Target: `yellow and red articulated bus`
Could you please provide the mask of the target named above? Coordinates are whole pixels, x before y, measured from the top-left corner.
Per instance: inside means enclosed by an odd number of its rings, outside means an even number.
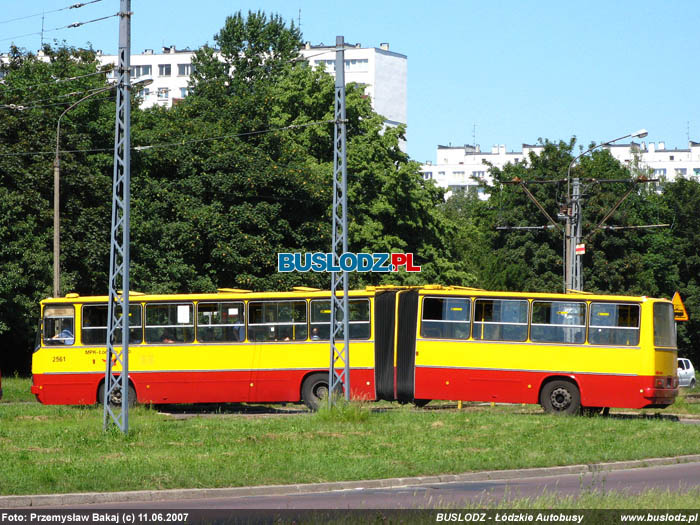
[[[434,286],[408,287],[385,286],[349,292],[350,381],[352,399],[393,400],[423,404],[432,399],[541,404],[547,412],[562,413],[605,410],[610,407],[661,408],[673,403],[678,391],[676,372],[676,337],[673,306],[669,300],[623,296],[497,292],[469,288]],[[129,380],[134,393],[129,397],[141,403],[268,402],[302,402],[315,409],[328,388],[330,317],[330,292],[300,287],[290,292],[258,292],[224,289],[215,294],[159,295],[130,294]],[[41,301],[40,342],[32,358],[33,391],[40,402],[50,404],[90,404],[101,401],[106,362],[107,297],[81,297],[73,295]]]

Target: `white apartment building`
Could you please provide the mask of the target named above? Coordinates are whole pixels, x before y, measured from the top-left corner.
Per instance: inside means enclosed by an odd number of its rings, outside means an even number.
[[[131,68],[131,81],[144,77],[152,77],[153,83],[139,91],[139,95],[143,98],[142,107],[146,108],[158,105],[168,107],[187,96],[188,84],[192,70],[192,59],[195,51],[188,50],[177,50],[175,46],[163,47],[161,53],[156,53],[151,49],[147,49],[141,54],[132,54],[130,58]],[[102,65],[118,65],[118,55],[106,55],[97,50],[97,60]],[[116,78],[114,71],[109,77]]]
[[[700,142],[689,141],[687,149],[667,149],[664,142],[652,143],[641,142],[622,145],[612,145],[607,148],[615,158],[624,164],[629,165],[633,164],[634,155],[638,155],[641,169],[647,170],[652,177],[665,181],[672,181],[679,177],[683,177],[700,181]]]
[[[365,87],[365,93],[371,98],[374,111],[383,116],[387,125],[394,126],[407,123],[407,56],[390,51],[388,43],[381,43],[379,48],[363,48],[360,43],[353,45],[346,44],[345,53],[345,83],[356,83]],[[335,78],[335,46],[313,45],[307,42],[300,52],[312,67],[324,67]]]
[[[436,163],[428,162],[422,165],[421,169],[424,179],[434,179],[436,184],[451,191],[462,189],[476,191],[480,178],[491,182],[488,163],[498,168],[503,168],[507,163],[528,162],[530,153],[540,154],[544,146],[523,144],[521,151],[507,151],[505,145],[497,145],[492,147],[490,152],[482,152],[479,145],[467,145],[456,147],[438,145]],[[612,156],[625,165],[634,166],[634,157],[638,157],[640,170],[648,170],[649,174],[664,181],[671,181],[678,177],[692,178],[700,182],[700,143],[689,141],[688,149],[666,149],[664,142],[646,144],[645,142],[606,146]]]
[[[385,118],[387,125],[407,124],[407,57],[389,50],[389,44],[383,42],[379,48],[363,48],[360,44],[350,45],[346,44],[345,55],[345,75],[346,83],[354,82],[364,86],[366,94],[371,97],[374,110]],[[142,107],[147,108],[156,105],[170,107],[188,94],[187,88],[192,68],[193,50],[179,50],[174,46],[162,48],[162,53],[156,53],[150,49],[145,50],[143,54],[131,54],[132,80],[147,76],[153,77],[153,83],[139,92],[143,98]],[[331,75],[335,77],[335,46],[313,45],[307,42],[300,52],[312,67],[324,67]],[[102,64],[117,64],[117,55],[104,55],[98,51],[97,59]]]

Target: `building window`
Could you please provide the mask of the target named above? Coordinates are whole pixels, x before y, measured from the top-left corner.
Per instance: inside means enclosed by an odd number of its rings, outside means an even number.
[[[330,72],[331,71],[335,72],[335,60],[320,60],[316,62],[317,66],[324,67],[325,67],[326,71]]]
[[[432,179],[432,172],[424,172],[423,175],[424,180],[428,180]]]
[[[193,69],[191,64],[178,64],[178,76],[188,76],[192,74]]]
[[[171,76],[171,65],[169,64],[159,64],[158,69],[159,67],[159,76],[163,77],[164,76]]]
[[[180,96],[181,98],[185,98],[189,93],[189,89],[187,88],[180,88]]]
[[[166,100],[168,99],[168,95],[169,89],[167,88],[158,88],[157,95],[159,100]]]
[[[137,78],[143,76],[148,76],[152,75],[152,65],[141,65],[139,66],[132,66],[132,77]]]
[[[666,176],[666,169],[655,169],[654,171],[654,175],[655,177]]]
[[[686,176],[687,172],[687,169],[685,168],[676,168],[675,171],[676,176]]]
[[[473,171],[472,173],[472,177],[475,178],[481,178],[485,177],[486,173],[485,171]]]
[[[437,176],[441,178],[445,176],[445,172],[443,171],[439,171]]]
[[[349,71],[366,71],[368,68],[368,59],[351,59],[349,60],[345,60],[345,69]]]
[[[673,161],[674,160],[674,156],[672,155],[670,155],[669,158],[669,160]]]
[[[145,98],[150,95],[150,91],[149,88],[144,88],[138,92],[138,96],[141,98]]]
[[[696,176],[700,176],[700,168],[694,168],[693,171],[694,175]]]

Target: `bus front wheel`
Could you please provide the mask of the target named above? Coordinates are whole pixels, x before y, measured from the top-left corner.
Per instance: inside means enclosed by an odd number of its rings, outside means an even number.
[[[109,399],[110,405],[114,407],[121,406],[122,400],[121,388],[117,388],[112,391]],[[131,383],[129,383],[128,390],[128,403],[129,407],[133,407],[137,401],[136,391]],[[98,404],[103,405],[105,396],[105,384],[103,381],[100,385],[98,392]]]
[[[328,398],[329,389],[328,382],[328,373],[317,373],[309,376],[305,379],[302,385],[301,396],[304,403],[310,410],[315,411],[319,408],[323,400]]]
[[[580,399],[580,392],[576,385],[571,382],[563,380],[555,380],[546,384],[542,389],[540,397],[540,404],[547,413],[566,415],[571,415],[578,414],[581,408]]]

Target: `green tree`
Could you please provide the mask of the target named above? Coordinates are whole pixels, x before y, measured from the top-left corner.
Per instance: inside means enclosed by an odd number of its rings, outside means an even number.
[[[0,366],[3,370],[26,369],[38,316],[38,301],[52,294],[53,184],[53,152],[56,142],[56,127],[59,116],[66,108],[93,90],[106,87],[105,75],[99,74],[93,51],[64,47],[44,46],[44,60],[12,47],[4,72],[4,83],[0,88],[0,236]],[[107,93],[98,94],[75,107],[63,117],[60,136],[61,162],[61,245],[62,291],[93,292],[96,283],[105,283],[109,246],[105,249],[111,190],[111,157],[106,153],[89,154],[83,151],[111,147],[114,106]],[[56,79],[76,79],[57,83]]]

